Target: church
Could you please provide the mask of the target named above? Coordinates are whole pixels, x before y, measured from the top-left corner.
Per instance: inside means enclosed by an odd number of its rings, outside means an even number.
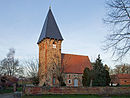
[[[70,86],[75,87],[82,86],[82,77],[84,69],[87,67],[90,69],[92,69],[92,65],[91,64],[88,56],[79,55],[73,54],[69,54],[61,53],[61,48],[62,50],[61,44],[62,46],[62,41],[64,40],[59,29],[52,12],[51,9],[50,7],[44,23],[39,39],[37,43],[39,47],[39,68],[38,72],[39,80],[39,86],[47,85],[52,86],[57,86],[59,83],[57,76],[58,75],[62,75],[64,83],[67,85],[65,86]]]

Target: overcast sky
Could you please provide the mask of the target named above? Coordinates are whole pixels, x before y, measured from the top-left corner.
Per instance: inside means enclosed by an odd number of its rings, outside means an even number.
[[[38,57],[38,47],[37,42],[46,16],[50,5],[55,18],[60,30],[64,40],[62,44],[62,52],[65,53],[76,54],[81,55],[85,55],[89,56],[90,60],[93,61],[97,58],[98,54],[100,54],[104,64],[108,64],[107,65],[112,67],[116,64],[119,64],[112,61],[111,55],[108,51],[108,53],[104,53],[104,51],[102,51],[103,42],[105,39],[105,35],[109,34],[108,29],[103,23],[103,19],[105,16],[106,11],[105,6],[105,0],[0,0],[0,60],[4,58],[8,52],[9,48],[15,48],[16,52],[16,58],[20,59],[22,61],[26,60],[26,59],[34,57]],[[130,57],[126,57],[122,62],[129,63]]]

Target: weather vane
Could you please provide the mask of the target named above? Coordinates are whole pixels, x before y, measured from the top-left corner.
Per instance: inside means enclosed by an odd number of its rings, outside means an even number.
[[[53,0],[51,0],[50,4],[49,9],[51,9],[52,1]]]

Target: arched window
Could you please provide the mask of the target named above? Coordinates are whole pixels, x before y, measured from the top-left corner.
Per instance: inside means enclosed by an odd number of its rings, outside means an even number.
[[[78,79],[74,79],[74,87],[78,87]]]

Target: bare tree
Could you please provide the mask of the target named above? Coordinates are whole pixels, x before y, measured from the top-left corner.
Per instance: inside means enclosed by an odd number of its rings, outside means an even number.
[[[25,65],[25,69],[28,77],[32,77],[36,76],[37,78],[38,74],[38,68],[39,64],[37,59],[32,59],[24,62],[26,63],[23,65]]]
[[[113,52],[113,56],[118,56],[116,60],[120,60],[130,52],[130,0],[108,0],[106,1],[107,7],[108,8],[107,11],[108,11],[107,16],[104,20],[104,22],[110,26],[111,28],[111,34],[109,34],[106,38],[106,43],[105,50],[112,50]]]
[[[115,73],[114,69],[110,68],[109,71],[110,76],[111,75],[115,74]]]
[[[59,59],[59,56],[56,56],[51,58],[52,62],[50,63],[50,66],[48,66],[48,73],[47,74],[51,74],[50,76],[54,75],[57,79],[59,83],[59,86],[65,86],[66,84],[65,84],[65,74],[64,72],[67,67],[66,66],[71,56],[68,56],[68,58],[67,59],[63,59],[61,60]],[[60,60],[60,61],[59,61]]]
[[[128,64],[125,64],[121,65],[116,65],[114,69],[113,70],[115,74],[125,73],[128,74],[130,73],[130,65]]]
[[[28,78],[30,78],[32,80],[33,84],[37,85],[39,82],[38,72],[38,68],[39,64],[37,59],[32,59],[24,62],[26,63],[23,65],[25,65],[25,69],[27,77]]]
[[[63,82],[64,72],[64,66],[62,66],[59,60],[59,57],[58,56],[54,58],[53,57],[51,58],[52,62],[51,63],[49,67],[48,65],[48,74],[51,74],[51,76],[57,77],[56,78],[59,82],[59,86],[61,86]]]
[[[4,75],[5,74],[9,76],[17,76],[18,77],[23,75],[23,68],[24,67],[20,66],[19,61],[18,59],[15,59],[15,50],[12,48],[13,49],[9,49],[9,53],[8,53],[6,58],[5,58],[0,62],[0,66],[1,74]]]

